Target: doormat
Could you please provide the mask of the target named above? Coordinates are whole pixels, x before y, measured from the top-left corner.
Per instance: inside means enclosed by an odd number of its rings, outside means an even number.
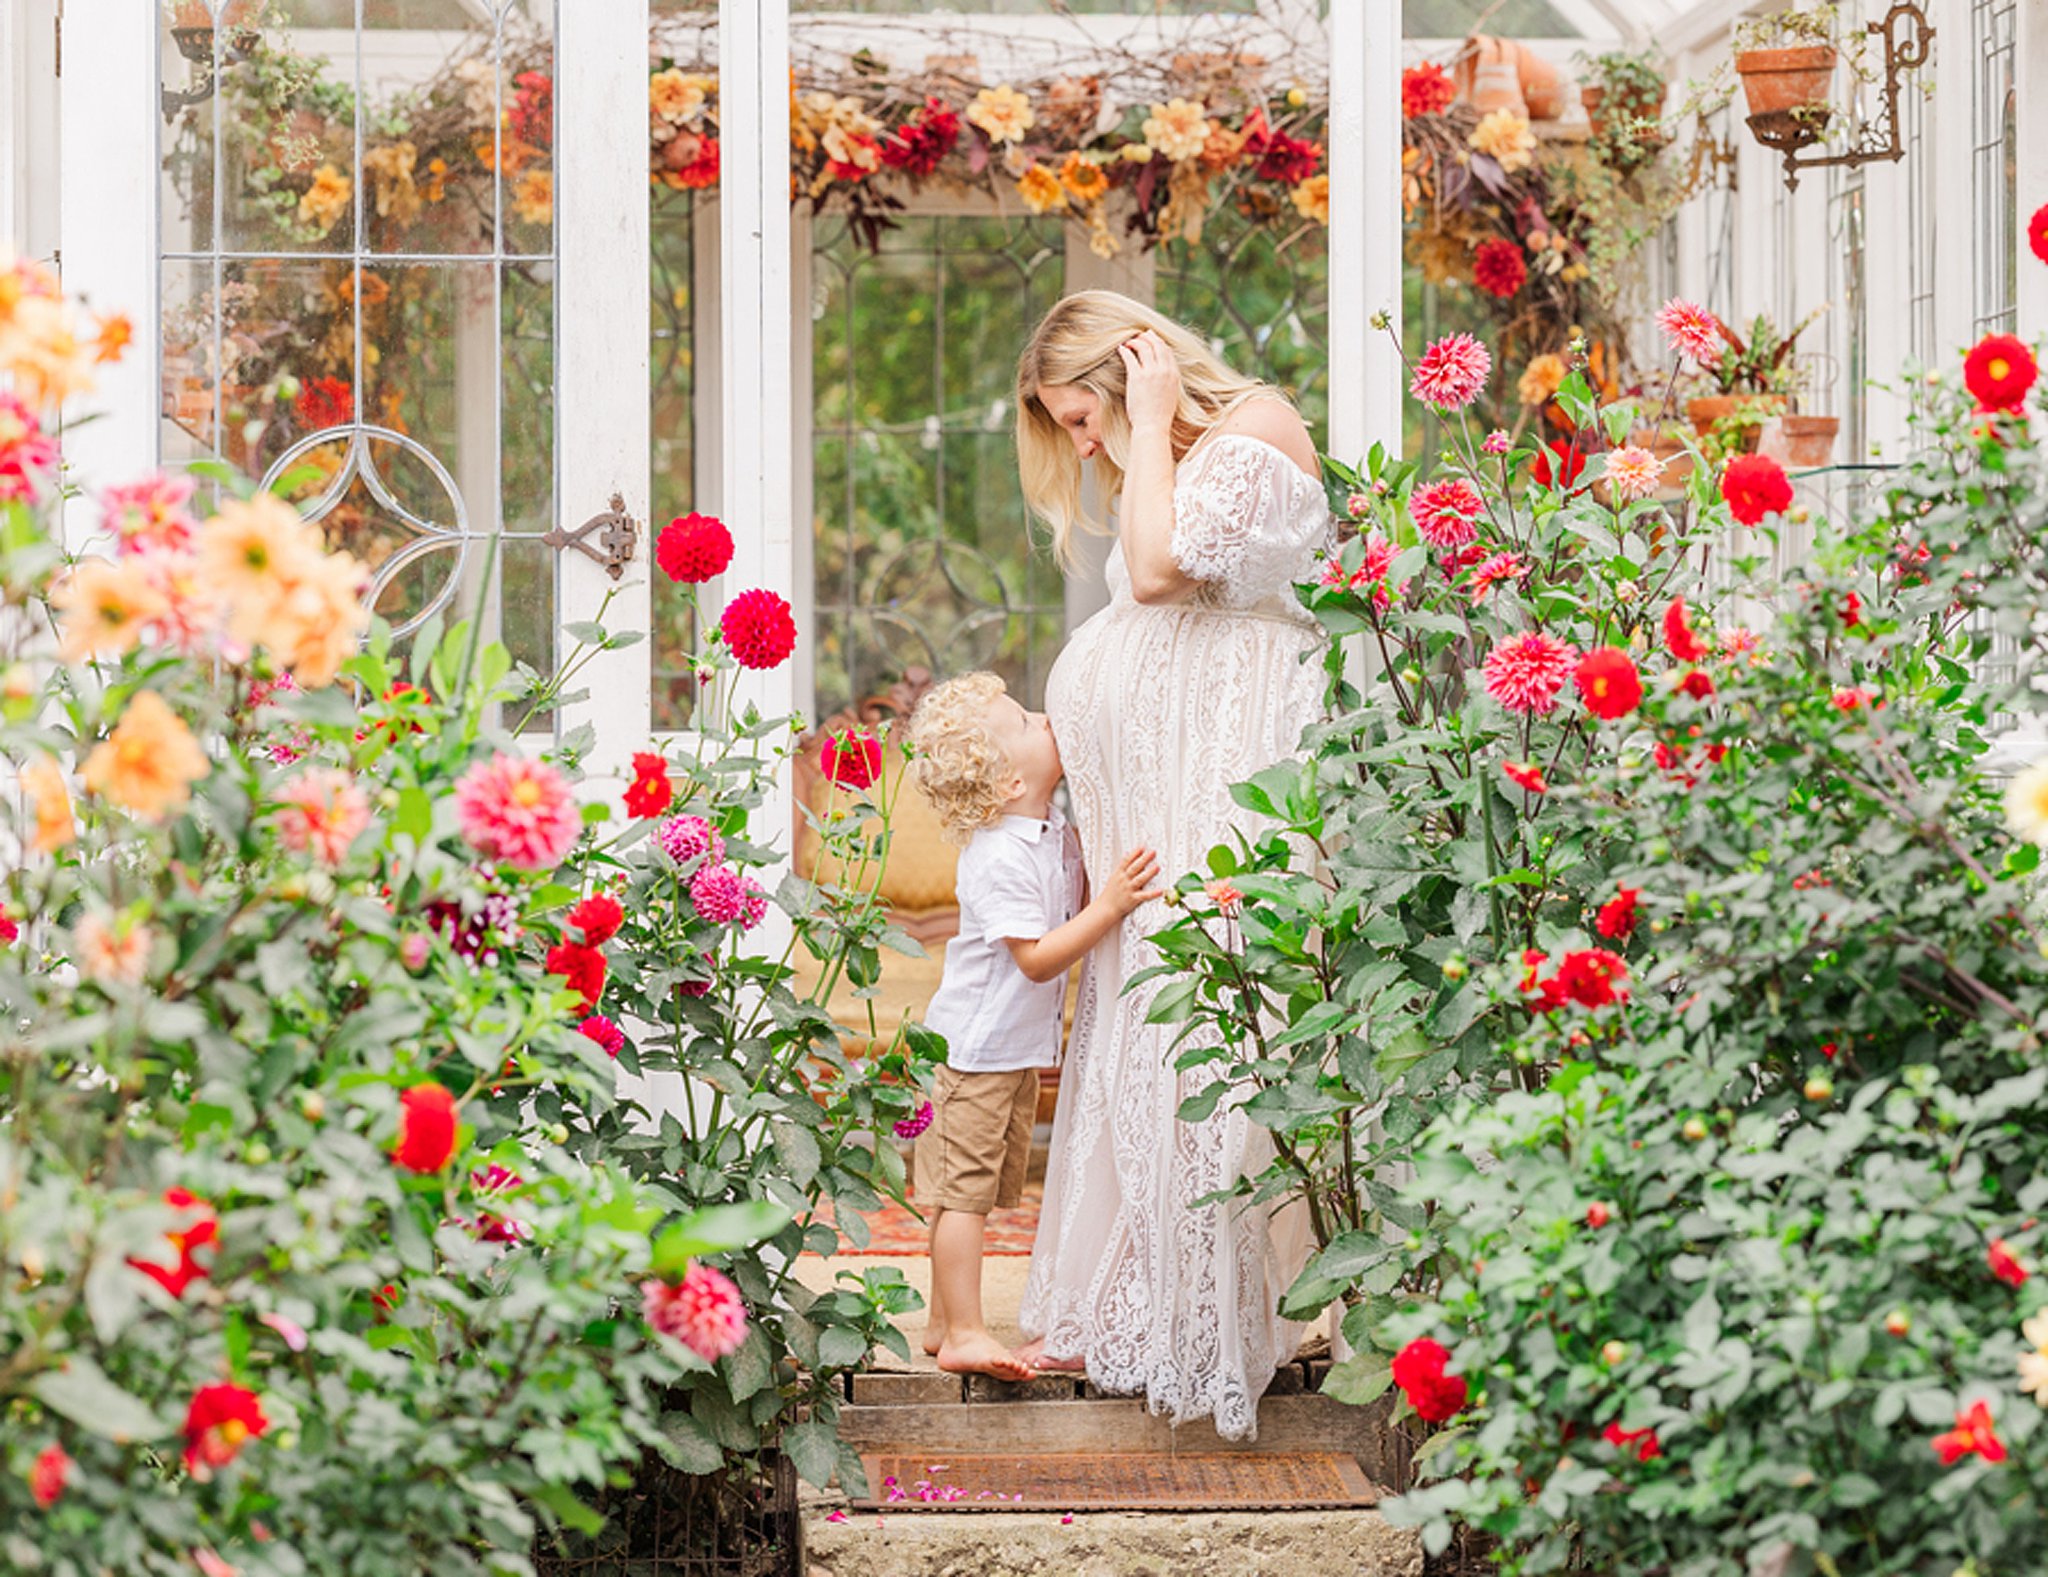
[[[873,1498],[852,1502],[855,1510],[1005,1512],[1036,1511],[1268,1510],[1348,1509],[1374,1506],[1380,1494],[1352,1456],[1338,1452],[1189,1452],[905,1455],[899,1452],[862,1454]]]

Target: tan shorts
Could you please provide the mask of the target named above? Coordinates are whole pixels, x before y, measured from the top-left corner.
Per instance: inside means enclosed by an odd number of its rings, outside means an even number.
[[[928,1214],[937,1208],[978,1214],[1021,1204],[1038,1101],[1039,1070],[1035,1068],[1000,1072],[961,1072],[945,1066],[939,1070],[934,1091],[932,1123],[915,1143],[915,1201]]]

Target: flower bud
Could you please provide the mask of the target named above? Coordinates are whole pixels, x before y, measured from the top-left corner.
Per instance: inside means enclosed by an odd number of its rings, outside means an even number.
[[[32,1283],[41,1281],[47,1269],[47,1263],[44,1253],[38,1245],[31,1243],[23,1246],[20,1255],[20,1262],[26,1279]]]
[[[1708,1125],[1700,1118],[1694,1116],[1686,1121],[1682,1129],[1683,1138],[1691,1142],[1701,1142],[1709,1136]]]
[[[273,1160],[273,1153],[267,1143],[259,1140],[249,1144],[245,1149],[244,1158],[247,1164],[260,1167],[268,1165]]]
[[[298,1104],[301,1115],[309,1121],[317,1123],[324,1119],[326,1108],[325,1096],[318,1090],[307,1090],[301,1094]]]
[[[4,689],[0,689],[0,693],[8,703],[16,703],[27,700],[33,695],[35,684],[33,670],[25,663],[15,662],[6,669],[4,680]]]
[[[1909,1334],[1911,1327],[1911,1316],[1903,1309],[1894,1309],[1886,1318],[1884,1325],[1886,1332],[1894,1337],[1902,1338]]]
[[[1422,682],[1424,677],[1421,671],[1412,665],[1410,665],[1401,670],[1400,677],[1403,683],[1411,688],[1419,686]]]
[[[1631,579],[1618,582],[1614,589],[1616,599],[1625,604],[1634,603],[1640,597],[1640,587],[1638,582]]]
[[[1456,953],[1447,958],[1442,966],[1441,972],[1444,978],[1455,983],[1465,979],[1469,971],[1468,961],[1463,953]]]
[[[1601,1348],[1601,1359],[1610,1367],[1619,1366],[1628,1356],[1629,1349],[1625,1343],[1616,1339],[1607,1341]]]
[[[568,1127],[564,1123],[556,1122],[548,1128],[547,1133],[551,1142],[559,1146],[567,1144],[570,1136]]]
[[[1832,1081],[1824,1075],[1817,1074],[1807,1079],[1803,1087],[1803,1093],[1806,1099],[1817,1102],[1823,1102],[1832,1098],[1833,1090]]]

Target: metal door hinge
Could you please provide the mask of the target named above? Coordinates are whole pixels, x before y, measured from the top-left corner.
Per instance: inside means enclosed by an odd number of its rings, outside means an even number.
[[[611,497],[609,510],[592,517],[572,532],[556,527],[544,534],[540,540],[558,552],[573,547],[602,566],[613,580],[621,578],[625,567],[636,555],[640,526],[627,511],[622,495],[616,492]],[[599,533],[599,547],[593,547],[586,539],[593,532]]]

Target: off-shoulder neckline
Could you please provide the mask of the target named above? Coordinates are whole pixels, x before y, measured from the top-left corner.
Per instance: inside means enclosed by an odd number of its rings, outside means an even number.
[[[1284,468],[1306,483],[1314,486],[1320,491],[1323,485],[1320,475],[1312,475],[1301,467],[1287,451],[1270,441],[1253,434],[1238,432],[1211,432],[1203,435],[1183,456],[1176,466],[1176,473],[1213,446],[1229,441],[1248,442],[1270,450],[1284,462]]]

